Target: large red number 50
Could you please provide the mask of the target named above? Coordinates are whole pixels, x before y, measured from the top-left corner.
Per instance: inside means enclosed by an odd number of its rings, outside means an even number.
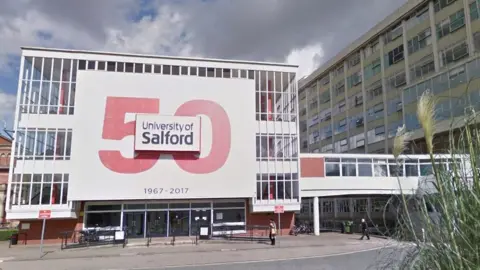
[[[212,125],[212,146],[208,156],[200,158],[193,154],[189,153],[174,153],[173,157],[178,166],[185,171],[194,174],[202,174],[211,173],[223,167],[229,155],[231,144],[231,129],[228,116],[222,107],[213,101],[201,100],[192,100],[181,105],[177,110],[175,116],[195,116],[201,114],[205,115],[209,117]],[[102,138],[110,140],[121,140],[127,136],[134,135],[135,131],[135,121],[125,123],[125,117],[126,113],[159,113],[160,103],[158,99],[142,98],[107,97]],[[144,172],[152,168],[158,160],[161,154],[157,152],[142,152],[138,154],[133,158],[127,158],[123,157],[120,151],[104,150],[99,150],[99,156],[101,161],[104,166],[114,172],[125,174],[134,174]]]

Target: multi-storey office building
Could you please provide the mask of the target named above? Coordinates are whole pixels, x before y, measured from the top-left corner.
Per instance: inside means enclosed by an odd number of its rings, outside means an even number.
[[[52,219],[47,222],[46,239],[59,239],[59,232],[84,228],[101,227],[128,228],[129,237],[145,237],[147,231],[153,236],[169,236],[175,226],[175,235],[190,235],[195,233],[195,221],[199,212],[210,226],[213,234],[228,227],[230,231],[243,232],[248,224],[266,225],[276,205],[283,205],[280,228],[289,229],[295,212],[300,209],[297,106],[296,66],[277,64],[189,58],[179,58],[36,48],[23,48],[21,62],[15,119],[15,143],[12,149],[6,211],[8,219],[21,220],[20,228],[27,231],[29,239],[37,239],[40,235],[39,210],[50,210]]]
[[[429,88],[439,99],[437,107],[438,134],[450,129],[451,117],[462,117],[471,107],[478,110],[480,106],[479,86],[480,62],[477,55],[480,48],[480,1],[472,0],[440,0],[430,1],[410,0],[404,5],[346,48],[338,55],[300,82],[299,99],[300,128],[301,140],[300,148],[302,153],[328,152],[373,153],[390,153],[394,134],[399,126],[405,125],[413,135],[409,151],[415,153],[425,153],[425,145],[422,141],[422,132],[416,116],[416,104],[419,96]],[[441,152],[448,140],[447,136],[436,136],[437,152]]]

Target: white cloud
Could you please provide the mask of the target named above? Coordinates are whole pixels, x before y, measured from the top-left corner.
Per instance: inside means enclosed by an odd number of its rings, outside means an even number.
[[[16,104],[16,96],[11,94],[8,94],[0,90],[0,130],[3,130],[3,125],[4,125],[3,121],[5,121],[7,125],[7,128],[11,129],[13,121],[15,108]]]
[[[312,45],[299,49],[293,49],[286,58],[285,63],[299,65],[298,74],[299,79],[306,76],[315,70],[323,62],[324,54],[321,43]]]

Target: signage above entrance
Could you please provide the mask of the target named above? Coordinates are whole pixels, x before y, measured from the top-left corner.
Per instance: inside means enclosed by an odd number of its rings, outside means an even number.
[[[284,206],[282,205],[276,205],[274,209],[274,213],[280,214],[284,213]]]
[[[39,219],[50,219],[51,217],[51,210],[40,210],[38,216]]]
[[[136,117],[135,142],[135,150],[144,151],[178,152],[199,152],[200,150],[201,118],[198,116],[194,117],[182,116],[163,116],[156,114],[137,114]]]

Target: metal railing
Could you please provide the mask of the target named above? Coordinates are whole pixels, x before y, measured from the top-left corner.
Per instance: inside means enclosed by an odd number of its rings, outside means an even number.
[[[259,225],[245,225],[245,232],[239,233],[231,229],[231,227],[227,225],[224,226],[219,226],[215,227],[215,233],[216,234],[212,235],[212,239],[222,239],[238,241],[256,241],[261,242],[270,240],[269,236],[270,228],[269,226]]]
[[[100,229],[77,230],[71,231],[67,231],[60,233],[62,241],[61,244],[61,249],[79,248],[92,246],[109,245],[116,245],[121,244],[124,248],[128,242],[128,238],[127,234],[124,229],[108,228],[102,228]],[[119,237],[122,235],[124,237]]]

